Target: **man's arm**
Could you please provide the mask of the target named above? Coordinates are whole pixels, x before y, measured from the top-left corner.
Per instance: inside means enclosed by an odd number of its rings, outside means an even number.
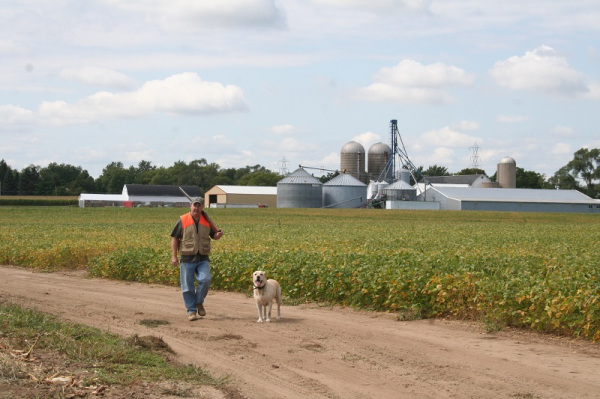
[[[174,266],[178,266],[179,262],[177,254],[178,254],[179,240],[177,237],[172,237],[171,243],[171,247],[172,257],[171,262]]]

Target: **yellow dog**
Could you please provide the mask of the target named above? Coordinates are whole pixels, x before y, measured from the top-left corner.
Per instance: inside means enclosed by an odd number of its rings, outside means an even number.
[[[278,282],[272,279],[267,279],[265,271],[256,271],[253,273],[254,297],[258,311],[258,322],[261,323],[264,321],[269,322],[271,321],[271,313],[273,301],[276,301],[277,305],[277,320],[281,319],[280,313],[281,299],[281,288]]]

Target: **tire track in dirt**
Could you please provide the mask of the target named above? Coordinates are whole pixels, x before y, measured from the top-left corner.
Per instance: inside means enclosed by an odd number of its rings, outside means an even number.
[[[193,322],[188,321],[178,288],[85,278],[84,273],[34,273],[26,269],[0,266],[0,298],[55,315],[65,320],[86,324],[126,336],[135,334],[160,336],[176,353],[180,362],[197,364],[215,377],[228,376],[230,384],[246,398],[471,398],[600,398],[600,348],[593,344],[523,332],[486,334],[476,324],[442,320],[398,322],[393,315],[307,305],[282,307],[282,321],[259,325],[253,299],[240,294],[211,291],[206,301],[207,317]],[[145,319],[164,320],[169,323],[152,328],[139,323]]]

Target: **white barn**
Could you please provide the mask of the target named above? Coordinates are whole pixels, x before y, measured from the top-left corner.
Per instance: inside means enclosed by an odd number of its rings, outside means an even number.
[[[595,200],[576,190],[526,189],[485,188],[457,187],[446,187],[441,185],[427,187],[426,192],[420,194],[417,200],[429,202],[439,202],[441,210],[505,211],[518,212],[566,212],[589,213],[600,213],[600,204]]]
[[[146,206],[164,206],[185,207],[189,207],[189,201],[181,191],[178,186],[159,185],[125,184],[121,194],[81,194],[79,197],[79,208],[90,207],[123,206],[127,207]],[[192,197],[197,197],[201,196],[200,188],[196,186],[180,186]]]

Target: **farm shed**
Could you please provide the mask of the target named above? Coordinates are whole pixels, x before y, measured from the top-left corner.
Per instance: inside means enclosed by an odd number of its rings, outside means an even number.
[[[277,187],[267,186],[244,186],[216,185],[206,192],[204,196],[206,207],[277,207]]]
[[[121,194],[81,194],[79,198],[79,207],[123,206],[127,207],[148,206],[164,206],[189,207],[189,201],[180,190],[179,186],[159,185],[125,184]],[[200,188],[196,186],[180,186],[192,197],[196,197],[201,196]]]
[[[600,207],[597,201],[576,190],[524,189],[476,188],[429,186],[426,195],[421,194],[418,200],[424,200],[428,202],[439,202],[441,210],[505,211],[518,212],[559,212],[600,213]]]

